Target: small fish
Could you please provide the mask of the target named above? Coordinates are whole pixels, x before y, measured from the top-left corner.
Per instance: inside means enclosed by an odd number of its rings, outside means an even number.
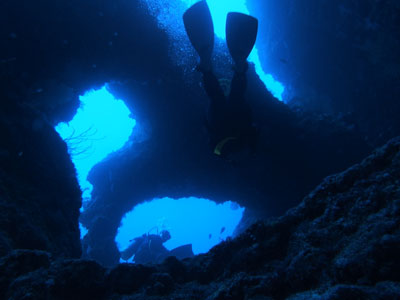
[[[225,227],[222,227],[220,233],[221,234],[225,231]]]
[[[209,239],[211,239],[212,238],[212,234],[209,234]]]
[[[282,58],[280,58],[280,60],[282,63],[287,64],[288,62],[286,59]]]

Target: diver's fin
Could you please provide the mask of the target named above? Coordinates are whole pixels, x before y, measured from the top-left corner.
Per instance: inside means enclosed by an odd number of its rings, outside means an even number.
[[[169,256],[174,256],[178,259],[181,260],[187,258],[194,257],[194,254],[192,248],[192,244],[187,244],[175,248],[170,251],[168,255]]]
[[[251,51],[254,46],[256,40],[258,28],[258,20],[251,16],[244,14],[235,12],[231,12],[227,14],[226,29],[226,39],[228,48],[231,55],[233,59],[236,64],[241,64],[245,63]]]
[[[211,63],[211,57],[214,45],[214,29],[210,11],[206,1],[204,0],[199,2],[198,2],[192,6],[184,13],[183,18],[184,23],[186,32],[189,38],[191,43],[199,55],[201,63]]]

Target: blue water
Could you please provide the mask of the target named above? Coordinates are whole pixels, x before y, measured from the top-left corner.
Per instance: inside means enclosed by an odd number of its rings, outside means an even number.
[[[92,90],[79,97],[80,101],[80,106],[74,118],[69,123],[60,123],[54,128],[67,143],[70,155],[77,171],[78,181],[82,191],[83,202],[89,202],[91,199],[91,194],[93,187],[87,179],[88,174],[93,167],[105,158],[111,153],[119,150],[125,145],[132,133],[132,131],[136,124],[135,120],[131,118],[131,113],[128,108],[122,100],[117,99],[107,90],[107,86],[97,90]],[[81,239],[88,232],[80,223]]]
[[[164,245],[169,249],[188,243],[193,244],[193,249],[196,254],[206,252],[214,245],[230,236],[242,217],[243,209],[229,202],[222,205],[217,205],[212,201],[204,199],[189,198],[174,200],[167,198],[163,198],[137,206],[134,210],[126,215],[116,238],[118,245],[121,250],[127,247],[130,239],[139,236],[155,227],[159,230],[163,228],[169,229],[173,238]],[[91,197],[92,185],[88,182],[87,177],[91,169],[110,154],[124,147],[132,134],[136,121],[132,118],[131,113],[123,101],[114,98],[105,85],[102,89],[89,91],[80,97],[81,105],[72,121],[65,123],[61,123],[56,126],[57,133],[67,142],[72,160],[77,170],[79,184],[83,192],[83,201],[90,201]],[[159,21],[165,25],[182,34],[183,27],[181,23],[181,17],[185,9],[197,1],[189,0],[144,0],[150,8],[157,12]],[[225,25],[227,12],[234,11],[250,14],[243,0],[209,0],[208,2],[213,19],[216,35],[221,38],[225,39]],[[283,85],[273,79],[272,75],[266,74],[262,68],[256,46],[250,55],[249,60],[255,64],[256,71],[266,86],[278,99],[282,100]],[[81,224],[81,237],[87,232]]]
[[[184,36],[185,34],[183,26],[182,17],[183,14],[186,9],[198,1],[199,0],[143,0],[155,14],[162,25],[172,34],[179,36]],[[220,39],[225,39],[225,25],[228,12],[239,12],[247,14],[250,14],[247,8],[245,0],[209,0],[207,1],[213,20],[215,33]],[[254,63],[256,72],[267,88],[276,98],[282,101],[282,96],[284,92],[284,88],[283,84],[275,80],[271,74],[269,74],[263,70],[256,45],[249,57],[249,61]],[[182,45],[178,43],[175,50],[181,47],[184,49]],[[260,24],[263,20],[259,20]],[[184,5],[179,5],[180,3]]]
[[[83,192],[83,201],[90,201],[91,196],[91,192],[93,188],[89,181],[86,180],[91,168],[104,159],[111,153],[121,149],[129,139],[136,124],[135,120],[131,118],[131,113],[128,108],[122,100],[116,99],[107,89],[107,85],[98,90],[92,90],[79,97],[80,101],[80,106],[74,118],[69,123],[59,123],[55,129],[63,139],[67,142],[72,160],[77,170],[78,180]]]
[[[140,236],[156,226],[159,230],[166,229],[170,230],[172,239],[166,243],[166,248],[171,249],[184,244],[192,243],[195,253],[203,253],[222,240],[230,236],[242,217],[243,209],[232,203],[226,203],[222,205],[217,205],[213,202],[205,199],[188,198],[176,200],[165,198],[145,203],[138,206],[124,218],[122,226],[116,239],[120,249],[126,248],[130,239]],[[93,167],[104,159],[111,153],[125,147],[131,135],[140,134],[134,131],[136,122],[132,117],[130,111],[123,101],[114,97],[107,89],[106,84],[102,89],[89,91],[80,97],[81,105],[71,122],[58,124],[55,129],[68,144],[71,157],[77,171],[79,183],[83,192],[84,202],[90,201],[93,187],[87,179],[88,174]],[[87,229],[80,224],[81,238],[87,233]],[[224,231],[220,232],[222,227],[226,227]]]
[[[209,200],[190,197],[176,200],[169,198],[155,199],[152,201],[137,205],[133,210],[125,215],[122,221],[116,237],[116,243],[121,252],[129,246],[129,240],[147,233],[157,234],[163,230],[168,230],[171,235],[171,239],[164,244],[169,250],[181,245],[192,244],[194,253],[197,254],[207,252],[212,247],[231,235],[241,219],[245,209],[230,201],[219,205]]]

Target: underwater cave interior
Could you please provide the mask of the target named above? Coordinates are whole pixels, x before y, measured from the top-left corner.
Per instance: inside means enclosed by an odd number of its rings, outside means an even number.
[[[341,299],[399,299],[400,291],[400,88],[400,6],[398,0],[306,1],[280,0],[205,0],[185,14],[198,0],[79,0],[57,1],[4,0],[0,2],[0,214],[0,299],[169,299],[173,300],[270,299],[312,300]],[[247,64],[241,56],[252,51]],[[214,53],[209,52],[213,40]]]
[[[222,204],[217,204],[209,200],[191,197],[176,200],[168,198],[156,199],[139,204],[124,216],[116,238],[117,247],[122,251],[129,246],[129,241],[144,234],[157,234],[163,230],[168,230],[171,235],[171,239],[165,243],[165,247],[169,250],[185,244],[192,244],[194,254],[207,252],[211,247],[231,236],[242,217],[244,209],[234,202],[228,201]],[[81,213],[86,205],[91,201],[91,194],[93,187],[87,178],[90,171],[96,164],[107,158],[110,153],[115,152],[125,147],[132,147],[131,151],[134,151],[134,145],[128,141],[131,136],[137,134],[134,130],[136,122],[129,110],[122,100],[114,98],[105,85],[101,89],[89,91],[80,97],[81,105],[71,122],[58,124],[55,129],[66,142],[68,146],[70,155],[77,171],[78,181],[82,190],[83,202]],[[87,229],[80,223],[81,239],[87,234]]]
[[[156,199],[139,204],[124,216],[115,240],[120,252],[127,248],[131,239],[146,233],[158,232],[163,229],[170,231],[172,238],[164,244],[169,250],[184,244],[192,244],[194,254],[207,252],[211,247],[231,236],[242,217],[244,209],[234,202],[228,201],[219,205],[209,200],[192,197],[188,194],[188,198],[179,199],[163,198]],[[80,212],[91,201],[91,194],[93,187],[87,178],[91,169],[110,154],[124,148],[133,148],[129,151],[134,151],[134,146],[130,140],[131,135],[136,135],[135,129],[136,121],[133,114],[122,100],[114,98],[105,84],[102,88],[95,90],[90,90],[80,97],[80,107],[72,120],[67,123],[60,123],[54,128],[67,143],[72,160],[77,170],[78,180],[82,190],[83,205]],[[152,13],[156,15],[160,26],[164,27],[175,42],[174,47],[182,49],[183,45],[188,43],[181,19],[184,10],[197,1],[163,1],[145,0],[146,4]],[[249,14],[245,1],[240,0],[234,1],[208,1],[214,24],[216,37],[225,40],[225,24],[227,13],[233,11]],[[249,61],[254,63],[257,74],[274,96],[281,101],[284,90],[283,85],[274,79],[271,74],[266,74],[261,66],[256,46],[249,57]],[[89,231],[80,223],[81,239]],[[188,56],[190,52],[187,46],[184,50],[189,52],[182,56]],[[183,58],[173,55],[177,61]],[[164,197],[169,195],[159,195]]]

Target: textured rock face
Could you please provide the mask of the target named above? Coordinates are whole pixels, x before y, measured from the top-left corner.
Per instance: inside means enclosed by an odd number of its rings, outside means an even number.
[[[76,182],[75,172],[67,154],[65,145],[50,126],[55,126],[58,122],[71,120],[79,103],[78,96],[91,89],[113,80],[125,80],[132,77],[140,81],[156,78],[167,69],[168,60],[167,38],[164,32],[157,28],[155,20],[148,15],[142,5],[139,10],[139,1],[115,1],[111,2],[87,1],[43,1],[39,4],[27,0],[7,1],[0,2],[0,37],[2,45],[0,52],[0,110],[2,114],[0,142],[2,146],[0,156],[2,217],[0,229],[5,234],[0,237],[0,252],[5,255],[10,249],[19,248],[39,249],[62,253],[67,256],[80,257],[78,221],[80,202],[80,192]],[[13,106],[26,105],[40,111],[43,116],[37,117],[25,116],[26,112],[13,111]]]
[[[78,225],[79,209],[81,205],[81,192],[77,182],[75,170],[68,155],[66,145],[51,126],[40,113],[31,108],[18,106],[6,109],[1,110],[0,115],[0,130],[1,134],[0,145],[0,256],[5,255],[13,249],[38,249],[47,251],[56,256],[77,257],[81,256],[80,235]]]
[[[112,269],[105,269],[93,261],[77,260],[54,261],[46,252],[30,251],[16,251],[0,260],[0,285],[5,297],[18,300],[21,295],[29,295],[31,299],[85,299],[89,297],[100,299],[293,299],[398,299],[400,292],[399,256],[400,246],[400,138],[396,138],[363,161],[342,173],[328,177],[295,208],[282,217],[273,221],[256,223],[240,236],[215,247],[208,253],[180,262],[173,258],[166,259],[163,264],[146,266],[121,264]]]
[[[6,98],[16,102],[30,102],[46,114],[50,122],[54,125],[59,121],[72,119],[77,105],[77,96],[93,88],[101,86],[106,82],[134,77],[138,80],[148,80],[150,75],[156,77],[158,73],[165,72],[168,61],[166,39],[166,34],[157,28],[155,20],[149,17],[144,8],[138,9],[140,2],[134,0],[129,2],[122,0],[107,2],[94,0],[83,2],[78,0],[66,1],[57,1],[43,0],[40,4],[27,0],[5,0],[0,3],[0,31],[2,46],[0,50],[0,88],[1,102]]]
[[[260,132],[259,141],[254,152],[243,152],[224,160],[213,154],[208,144],[205,130],[202,125],[207,99],[198,83],[182,87],[181,82],[185,80],[180,72],[171,72],[164,82],[157,84],[151,82],[145,86],[132,82],[118,84],[113,86],[116,96],[127,101],[134,112],[139,129],[133,132],[133,145],[96,166],[90,174],[89,179],[94,186],[91,201],[80,218],[89,233],[84,242],[91,252],[90,257],[109,267],[119,262],[119,255],[113,241],[122,217],[136,205],[155,198],[170,197],[177,199],[192,196],[209,199],[219,203],[230,200],[258,213],[258,217],[279,216],[295,205],[326,176],[345,169],[366,156],[369,148],[357,131],[352,129],[345,123],[327,117],[292,111],[269,94],[251,67],[248,73],[248,100],[254,112],[254,119]],[[147,139],[135,142],[136,136],[149,124]]]
[[[131,107],[140,126],[148,133],[147,139],[134,141],[135,149],[115,155],[92,171],[91,180],[95,184],[94,199],[81,220],[91,229],[85,241],[86,253],[106,265],[116,265],[119,257],[113,239],[122,216],[137,203],[159,196],[193,196],[206,197],[217,201],[234,200],[266,215],[278,215],[300,202],[301,198],[327,175],[343,170],[363,157],[368,148],[359,133],[343,119],[336,120],[292,111],[269,95],[251,67],[249,73],[248,99],[255,112],[255,121],[260,131],[260,147],[254,156],[234,157],[235,163],[216,159],[207,147],[207,137],[202,128],[206,99],[197,76],[194,82],[187,82],[183,72],[169,60],[167,37],[136,1],[41,1],[41,7],[31,0],[1,1],[0,8],[0,32],[4,47],[0,49],[1,138],[0,143],[0,255],[0,291],[5,298],[59,299],[84,298],[144,298],[201,299],[279,299],[292,296],[296,299],[318,297],[325,299],[380,297],[388,300],[399,292],[398,275],[393,272],[399,265],[397,255],[398,247],[398,141],[394,141],[348,172],[332,177],[306,198],[300,206],[275,222],[259,223],[237,239],[220,245],[209,253],[183,262],[170,259],[160,266],[137,266],[119,265],[113,269],[107,269],[92,261],[78,260],[57,260],[59,256],[80,257],[78,222],[80,195],[72,165],[66,153],[66,148],[49,124],[70,118],[78,101],[76,95],[115,78],[114,93]],[[311,97],[307,86],[299,84],[314,108],[315,99],[329,97],[326,111],[337,111],[347,102],[363,113],[365,119],[377,120],[379,131],[386,120],[391,125],[396,111],[390,99],[376,109],[375,101],[365,100],[382,90],[382,85],[374,86],[372,74],[381,74],[380,62],[375,68],[365,63],[366,89],[351,94],[348,83],[353,83],[353,59],[364,66],[365,57],[346,50],[334,55],[322,50],[321,57],[312,52],[316,63],[295,67],[294,71],[311,66],[318,71],[303,76],[305,83],[316,86],[316,97]],[[343,64],[350,66],[343,81],[335,70],[320,71],[321,63],[334,56],[334,65],[340,67],[342,54],[347,58]],[[41,110],[49,120],[29,108],[10,108],[14,102],[26,103]],[[314,42],[322,46],[330,45],[320,38]],[[221,76],[230,74],[225,67]]]
[[[293,99],[293,103],[316,110],[328,112],[350,112],[358,120],[358,124],[373,143],[380,145],[400,133],[399,113],[400,107],[398,100],[400,95],[399,82],[400,59],[398,55],[400,51],[400,39],[398,33],[400,29],[400,6],[397,0],[380,1],[368,0],[344,0],[322,1],[318,0],[302,1],[285,0],[277,2],[269,0],[265,1],[248,0],[250,12],[261,19],[258,39],[261,59],[265,68],[286,85],[288,101]]]
[[[91,252],[91,256],[107,265],[118,263],[118,252],[113,240],[122,216],[140,202],[156,197],[172,197],[195,196],[208,198],[219,202],[233,200],[263,215],[279,215],[295,205],[326,176],[344,169],[358,161],[368,153],[368,148],[358,132],[336,122],[331,122],[297,114],[276,100],[267,92],[251,66],[249,72],[248,99],[255,113],[255,121],[260,131],[260,147],[254,156],[236,158],[237,164],[217,159],[209,149],[203,123],[208,100],[199,84],[202,80],[198,74],[188,75],[169,58],[170,45],[167,34],[158,28],[155,19],[149,15],[140,1],[48,1],[42,1],[40,6],[29,0],[8,1],[1,2],[0,17],[0,33],[4,42],[0,52],[0,93],[2,101],[26,102],[42,111],[52,125],[72,117],[78,103],[77,95],[110,81],[117,81],[112,90],[118,98],[125,100],[141,128],[148,133],[147,139],[135,143],[137,136],[133,136],[133,148],[96,168],[90,179],[95,185],[93,201],[81,218],[90,232],[85,242]],[[226,53],[216,53],[216,62],[220,77],[230,77],[231,67],[227,64]],[[111,171],[114,182],[109,181]]]

